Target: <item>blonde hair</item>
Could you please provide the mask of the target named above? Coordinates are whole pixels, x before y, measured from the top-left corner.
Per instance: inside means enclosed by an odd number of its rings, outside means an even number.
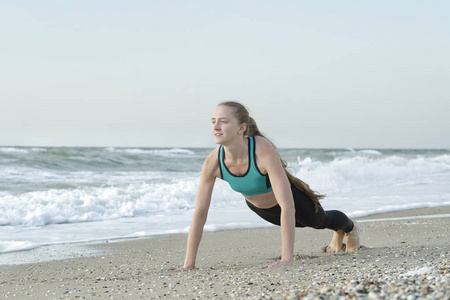
[[[324,198],[325,196],[314,191],[304,182],[290,173],[287,169],[287,163],[282,159],[276,146],[266,137],[261,133],[254,119],[250,116],[248,111],[245,106],[237,102],[231,101],[227,101],[219,104],[218,106],[222,106],[221,105],[233,108],[235,116],[240,124],[247,123],[247,127],[244,133],[244,137],[260,136],[265,138],[270,141],[277,152],[283,167],[290,183],[303,192],[314,202],[315,210],[317,213],[320,206],[320,199]]]

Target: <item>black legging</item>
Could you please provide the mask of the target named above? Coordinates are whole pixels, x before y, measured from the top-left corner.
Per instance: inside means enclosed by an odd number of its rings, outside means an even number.
[[[296,227],[311,227],[317,229],[322,229],[343,230],[347,233],[351,231],[354,225],[352,221],[343,213],[341,211],[335,210],[324,211],[321,205],[319,205],[317,214],[315,211],[315,206],[312,200],[307,195],[291,184],[291,188],[294,200],[296,213],[295,212]],[[275,225],[280,226],[281,207],[278,204],[272,208],[264,209],[258,208],[248,201],[246,199],[246,202],[249,208],[265,220]]]

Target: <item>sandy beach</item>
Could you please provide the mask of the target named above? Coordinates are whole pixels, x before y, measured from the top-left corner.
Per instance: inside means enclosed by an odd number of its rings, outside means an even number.
[[[360,218],[362,250],[354,253],[325,254],[320,250],[331,240],[332,232],[328,230],[296,229],[295,260],[292,266],[276,269],[264,268],[279,257],[281,244],[279,228],[240,230],[205,233],[199,251],[196,270],[186,271],[174,270],[183,264],[187,235],[178,235],[122,241],[105,241],[100,243],[84,245],[71,244],[0,255],[0,297],[10,299],[149,299],[157,298],[210,299],[246,298],[258,299],[450,299],[450,206],[402,211]],[[70,257],[64,259],[58,252]]]

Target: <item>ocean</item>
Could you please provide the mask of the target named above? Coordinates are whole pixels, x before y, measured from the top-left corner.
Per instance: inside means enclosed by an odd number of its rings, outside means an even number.
[[[12,252],[37,248],[46,245],[100,241],[154,236],[188,232],[193,211],[201,167],[204,159],[212,149],[195,148],[64,148],[0,147],[0,253]],[[324,208],[342,210],[351,217],[359,217],[378,213],[409,209],[450,205],[450,150],[304,149],[280,149],[280,155],[287,161],[291,172],[309,184],[315,190],[328,196],[322,202]],[[227,183],[218,179],[216,184],[205,230],[210,231],[273,226],[261,219],[248,209],[242,196],[232,190]]]

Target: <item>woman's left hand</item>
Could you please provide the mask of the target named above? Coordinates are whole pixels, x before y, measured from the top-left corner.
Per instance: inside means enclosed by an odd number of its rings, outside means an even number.
[[[292,265],[292,260],[279,260],[281,261],[277,261],[269,265],[267,268],[276,268],[285,266],[289,266]]]

